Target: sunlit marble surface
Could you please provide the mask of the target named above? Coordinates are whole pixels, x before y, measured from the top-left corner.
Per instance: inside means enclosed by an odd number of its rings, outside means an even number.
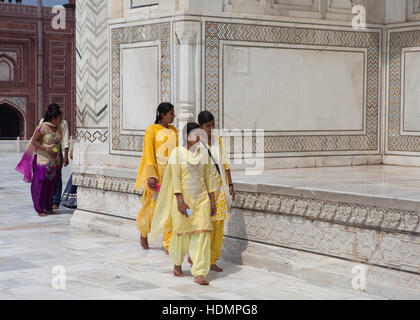
[[[233,172],[233,179],[238,189],[246,191],[258,190],[266,192],[275,191],[286,194],[310,197],[325,197],[331,200],[340,200],[347,201],[351,198],[360,204],[381,205],[387,205],[391,207],[398,207],[415,210],[420,210],[420,167],[393,166],[387,165],[370,165],[366,166],[309,168],[270,170],[265,170],[263,174],[254,176],[245,174],[241,172]]]
[[[207,287],[194,286],[189,267],[185,265],[186,277],[182,279],[174,278],[171,273],[171,265],[169,259],[159,247],[146,252],[141,250],[137,242],[112,237],[97,233],[81,231],[70,227],[71,210],[61,210],[62,215],[40,218],[33,211],[29,190],[29,185],[22,182],[20,174],[13,170],[20,155],[0,153],[0,200],[2,204],[0,208],[0,299],[236,299],[380,299],[380,297],[363,294],[355,291],[317,285],[308,281],[285,275],[245,266],[236,265],[220,262],[225,269],[223,274],[209,273],[211,284]],[[65,290],[54,290],[51,284],[53,277],[52,268],[57,265],[65,268],[67,281]],[[66,180],[70,171],[66,169],[64,175]]]

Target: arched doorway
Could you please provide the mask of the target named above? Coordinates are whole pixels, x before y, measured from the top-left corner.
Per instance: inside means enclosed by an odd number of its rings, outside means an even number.
[[[2,103],[0,106],[0,140],[15,140],[19,136],[21,136],[21,129],[23,129],[24,123],[21,114],[13,107],[7,103]]]

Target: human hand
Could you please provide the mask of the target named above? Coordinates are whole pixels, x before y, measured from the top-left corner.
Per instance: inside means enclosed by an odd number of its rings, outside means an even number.
[[[184,203],[186,202],[180,201],[182,202],[178,202],[178,210],[179,212],[187,217],[188,217],[187,210],[190,209],[187,204]]]
[[[214,200],[211,200],[211,211],[210,216],[213,217],[215,216],[217,212],[217,208],[216,204]]]
[[[235,201],[235,192],[233,186],[230,186],[229,188],[230,194],[232,198],[232,201]]]
[[[158,181],[156,178],[152,177],[148,178],[148,185],[150,189],[155,190],[157,189],[157,185]]]
[[[50,156],[54,156],[55,154],[54,150],[53,152],[53,147],[43,147],[44,151],[48,153]]]
[[[63,160],[63,164],[65,168],[69,163],[69,161],[68,156],[65,156]]]

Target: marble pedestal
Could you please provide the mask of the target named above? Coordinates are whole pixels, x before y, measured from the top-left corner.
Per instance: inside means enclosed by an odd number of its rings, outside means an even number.
[[[408,298],[420,298],[420,196],[417,189],[420,182],[420,168],[410,167],[378,166],[268,170],[260,176],[247,176],[239,171],[233,174],[237,196],[233,205],[232,214],[226,226],[225,239],[222,259],[233,263],[246,264],[286,273],[321,283],[343,287],[352,288],[355,277],[360,276],[366,280],[365,292],[395,299]],[[108,233],[124,238],[138,240],[135,218],[140,207],[140,195],[133,192],[134,182],[135,173],[128,170],[118,173],[98,168],[90,172],[74,173],[74,180],[79,185],[78,198],[79,207],[72,220],[72,226]]]

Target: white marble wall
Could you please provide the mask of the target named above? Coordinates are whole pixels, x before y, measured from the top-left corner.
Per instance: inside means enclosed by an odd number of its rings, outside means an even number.
[[[156,115],[155,108],[159,104],[160,96],[160,50],[159,43],[154,42],[123,46],[121,57],[121,84],[122,88],[121,107],[121,132],[135,134],[139,132],[144,132],[149,125],[155,121]]]
[[[350,133],[356,131],[363,133],[365,126],[365,63],[366,55],[364,50],[357,51],[345,50],[338,48],[318,49],[308,46],[259,45],[250,43],[249,45],[239,44],[225,44],[222,49],[224,53],[223,70],[222,116],[224,129],[264,129],[268,131],[287,132],[305,132],[309,134],[335,132]]]
[[[420,166],[420,146],[419,142],[420,136],[420,109],[419,105],[420,97],[418,86],[420,78],[418,68],[420,61],[420,40],[419,42],[420,26],[418,23],[406,23],[389,26],[387,33],[389,57],[386,72],[387,76],[386,91],[386,99],[385,114],[386,126],[384,160],[384,164],[405,165],[413,165]]]
[[[403,51],[403,60],[404,58],[403,66],[404,70],[403,83],[402,103],[401,105],[403,117],[402,129],[404,133],[420,134],[420,89],[419,91],[420,75],[419,69],[420,63],[420,47],[408,49]]]
[[[149,123],[153,123],[155,107],[162,98],[162,65],[171,70],[164,98],[175,103],[178,116],[182,110],[191,115],[208,106],[205,95],[208,67],[205,52],[208,48],[206,42],[206,11],[211,12],[217,22],[251,24],[257,12],[267,16],[259,16],[261,25],[286,26],[289,21],[305,22],[323,12],[313,26],[333,35],[336,28],[327,22],[349,14],[353,3],[365,5],[369,11],[393,22],[401,20],[401,13],[405,7],[409,14],[416,15],[420,11],[418,1],[361,0],[356,2],[347,0],[307,1],[274,0],[270,1],[240,0],[149,1],[137,0],[136,5],[159,4],[131,10],[131,0],[115,0],[92,2],[80,0],[78,4],[78,94],[77,98],[79,154],[75,156],[77,164],[83,166],[123,166],[133,169],[137,168],[142,133]],[[263,128],[274,133],[266,141],[267,150],[279,149],[278,136],[298,133],[302,136],[320,135],[336,136],[354,133],[361,136],[374,130],[368,116],[373,117],[373,110],[367,110],[368,93],[373,91],[366,84],[371,66],[367,66],[367,49],[352,45],[321,47],[299,44],[300,36],[293,33],[297,43],[290,45],[268,42],[221,42],[220,70],[218,102],[221,119],[226,128]],[[121,103],[118,107],[118,130],[110,124],[117,114],[110,112],[115,103],[111,100],[110,39],[109,22],[115,26],[170,23],[170,53],[164,66],[162,62],[163,49],[159,46],[162,39],[152,44],[143,41],[123,45],[121,53]],[[417,52],[404,53],[406,69],[404,83],[401,124],[406,130],[403,134],[417,131],[418,95],[413,88],[417,82],[417,74],[412,66],[417,65]],[[302,161],[300,152],[288,153],[297,166],[311,166],[317,163],[329,164],[325,157],[349,156],[343,148],[322,154],[304,146],[295,151],[310,151]],[[377,148],[360,148],[360,152],[352,152],[351,157],[363,157],[367,151],[373,158],[365,157],[356,163],[376,163],[377,156],[381,156],[380,143],[385,138],[379,135]],[[166,18],[169,10],[202,10],[203,17],[182,17],[175,20],[189,19],[188,25],[180,21],[173,23],[174,18]],[[347,145],[364,145],[372,140],[370,135],[369,140],[358,138]],[[124,148],[129,145],[130,151],[114,152],[114,145],[118,144]],[[341,162],[334,158],[334,165],[352,163],[348,157]],[[338,30],[352,31],[345,22]],[[375,102],[380,109],[385,102],[378,98]],[[271,65],[262,63],[271,59],[279,62]],[[275,167],[275,159],[270,159],[270,168]],[[270,14],[285,16],[290,18],[274,18]],[[299,146],[307,143],[302,141],[293,142]],[[274,152],[270,156],[281,156],[281,152]],[[236,117],[239,107],[243,113]],[[330,140],[327,144],[342,143]],[[120,132],[112,137],[112,130]],[[281,114],[277,117],[270,117],[270,114]],[[266,113],[259,112],[262,105]],[[141,139],[130,138],[130,134]]]
[[[334,21],[352,21],[353,17],[352,8],[356,5],[363,5],[366,9],[366,18],[368,23],[391,23],[420,20],[420,13],[419,0],[110,0],[108,1],[120,2],[124,1],[124,8],[126,16],[133,15],[180,10],[194,10],[202,12],[224,12],[246,14],[252,14],[301,18],[329,20]]]

